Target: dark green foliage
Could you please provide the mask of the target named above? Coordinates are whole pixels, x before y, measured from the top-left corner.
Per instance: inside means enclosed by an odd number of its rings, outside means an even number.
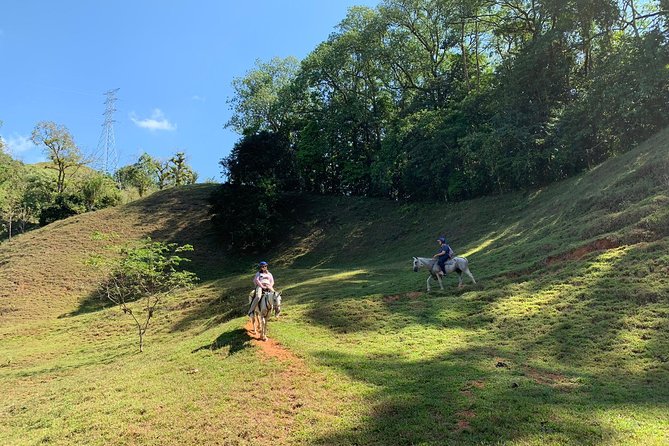
[[[39,224],[42,226],[52,223],[59,220],[85,212],[85,206],[81,198],[76,195],[57,195],[53,203],[42,208],[39,217]]]
[[[562,176],[566,176],[597,164],[607,158],[624,152],[669,124],[669,80],[667,67],[669,63],[669,47],[660,33],[654,30],[638,39],[630,37],[622,38],[617,49],[607,54],[593,71],[593,79],[579,92],[579,96],[564,112],[557,129],[555,145],[559,163],[563,169]]]
[[[291,153],[291,190],[297,184],[302,191],[348,195],[378,195],[399,199],[456,201],[494,193],[532,189],[578,173],[628,150],[669,123],[669,38],[666,1],[641,3],[575,0],[558,0],[547,2],[483,2],[476,0],[384,0],[376,9],[353,7],[333,33],[302,61],[300,68],[277,81],[261,76],[271,88],[238,92],[235,111],[258,119],[257,104],[268,104],[268,110],[280,110],[283,141],[277,154]],[[269,116],[266,123],[255,121],[242,129],[246,134],[236,149],[256,142],[258,129],[274,127]],[[247,170],[253,163],[236,152],[223,162],[230,172]],[[250,84],[264,73],[261,65],[244,79]],[[285,181],[277,179],[278,188],[286,190]]]
[[[269,248],[278,235],[280,211],[280,197],[275,183],[270,180],[264,180],[254,184],[229,183],[221,185],[212,195],[210,199],[213,224],[229,248],[242,252],[251,252]]]
[[[294,190],[298,188],[299,184],[297,180],[295,165],[296,160],[287,138],[280,134],[263,131],[257,134],[250,134],[243,137],[235,146],[230,155],[220,161],[224,175],[227,177],[229,183],[244,186],[256,186],[270,182],[277,185],[281,190]]]

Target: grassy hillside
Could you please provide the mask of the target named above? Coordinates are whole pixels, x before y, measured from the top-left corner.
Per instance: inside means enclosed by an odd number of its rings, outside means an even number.
[[[636,149],[581,176],[541,190],[452,204],[407,204],[371,199],[292,196],[295,207],[280,243],[254,258],[233,258],[221,251],[207,217],[206,198],[212,187],[204,185],[163,191],[125,206],[78,216],[16,238],[0,246],[0,389],[0,437],[7,444],[361,444],[667,444],[669,438],[669,206],[669,130]],[[83,263],[90,253],[108,253],[98,233],[118,233],[114,243],[144,237],[193,243],[193,268],[203,279],[197,288],[167,301],[153,319],[143,354],[138,353],[131,319],[92,296],[96,272]],[[253,262],[267,258],[285,298],[282,318],[269,323],[271,341],[261,346],[247,335],[244,315]],[[455,276],[446,278],[446,290],[425,294],[425,274],[411,272],[411,256],[433,254],[435,236],[444,232],[458,254],[467,256],[479,285],[457,290]]]

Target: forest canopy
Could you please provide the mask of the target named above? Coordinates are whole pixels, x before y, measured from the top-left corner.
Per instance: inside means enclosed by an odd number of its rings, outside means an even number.
[[[281,189],[330,194],[381,196],[399,199],[456,201],[494,193],[533,188],[573,175],[631,148],[669,123],[669,21],[669,1],[597,0],[384,0],[377,8],[353,7],[332,34],[301,61],[277,58],[261,62],[233,82],[235,94],[230,100],[234,115],[227,125],[243,135],[233,152],[220,162],[231,184],[245,185],[255,175],[264,176]],[[257,150],[273,140],[275,144],[267,150]]]

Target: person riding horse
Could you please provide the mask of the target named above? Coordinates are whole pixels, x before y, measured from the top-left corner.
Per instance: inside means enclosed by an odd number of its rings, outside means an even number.
[[[433,259],[437,259],[437,262],[440,268],[439,272],[440,276],[444,276],[446,272],[445,269],[445,263],[452,258],[453,254],[452,250],[446,241],[445,237],[442,236],[437,239],[437,243],[439,244],[440,248],[439,252],[433,256]]]
[[[273,276],[268,269],[268,263],[262,260],[258,265],[258,271],[255,275],[253,280],[255,287],[255,295],[249,310],[248,315],[252,320],[254,311],[260,300],[263,293],[269,291],[274,292],[274,280]]]

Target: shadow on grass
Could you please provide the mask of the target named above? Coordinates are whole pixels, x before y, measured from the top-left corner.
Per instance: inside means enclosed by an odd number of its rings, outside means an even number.
[[[381,358],[370,361],[367,356],[324,351],[317,356],[323,365],[343,371],[354,380],[368,384],[373,392],[365,395],[367,411],[362,417],[362,422],[350,430],[336,432],[313,440],[314,444],[366,445],[459,444],[500,444],[517,441],[529,444],[586,444],[617,443],[622,432],[617,429],[615,420],[620,412],[636,420],[644,420],[643,412],[647,407],[666,408],[666,391],[659,395],[649,388],[644,377],[629,377],[616,383],[603,374],[585,374],[566,378],[562,386],[543,375],[554,376],[547,371],[526,368],[521,359],[486,348],[473,348],[444,354],[427,360],[409,361]],[[497,369],[494,365],[499,354],[504,355],[509,364]],[[612,419],[605,418],[606,411],[612,411]]]
[[[246,287],[232,286],[228,288],[221,289],[220,284],[209,287],[210,291],[205,291],[205,295],[201,298],[189,299],[185,299],[177,304],[177,308],[188,311],[171,327],[170,331],[174,332],[186,330],[199,323],[201,331],[204,331],[218,325],[238,317],[245,315],[248,307],[248,293],[251,287]]]
[[[655,433],[668,418],[661,416],[669,406],[669,388],[663,384],[669,377],[669,357],[661,353],[669,348],[666,317],[669,306],[669,285],[661,279],[667,265],[658,260],[650,269],[647,262],[630,262],[637,248],[622,252],[595,252],[579,261],[565,262],[519,283],[498,281],[499,288],[473,291],[472,295],[400,296],[392,300],[365,298],[328,299],[306,311],[311,323],[328,328],[339,337],[351,332],[370,332],[369,342],[357,352],[322,351],[316,356],[322,364],[342,372],[374,389],[363,406],[371,408],[354,431],[338,432],[315,440],[316,444],[494,444],[515,441],[531,443],[588,444],[632,442],[640,440],[649,429]],[[389,358],[387,345],[400,337],[391,335],[376,347],[380,335],[401,333],[404,328],[416,325],[433,328],[460,329],[468,347],[425,360],[412,361],[404,359],[403,348],[413,348],[399,343]],[[422,341],[439,352],[450,345],[437,334]],[[621,419],[637,427],[623,428]]]
[[[79,306],[73,311],[59,315],[58,319],[73,317],[98,311],[117,306],[110,301],[102,299],[97,293],[92,293],[79,302]]]
[[[251,339],[245,329],[239,328],[234,330],[223,333],[220,335],[211,343],[197,348],[191,352],[194,353],[204,350],[214,351],[225,348],[229,348],[228,356],[232,355],[250,346],[250,341]]]

